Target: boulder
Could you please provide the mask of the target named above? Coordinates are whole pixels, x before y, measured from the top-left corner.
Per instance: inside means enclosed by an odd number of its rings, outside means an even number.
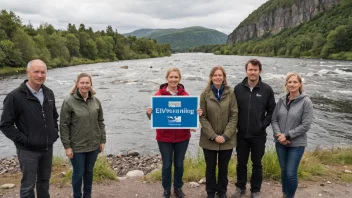
[[[132,177],[143,177],[144,175],[143,171],[137,170],[132,170],[134,171],[129,171],[126,175],[127,178]]]

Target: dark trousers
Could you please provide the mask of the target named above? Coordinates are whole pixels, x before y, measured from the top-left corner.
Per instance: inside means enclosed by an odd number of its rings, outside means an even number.
[[[227,190],[228,180],[228,165],[231,158],[232,153],[233,149],[229,150],[219,150],[221,151],[210,150],[203,148],[204,155],[206,163],[206,190],[208,195],[215,195],[216,191],[219,195],[222,195],[226,194]],[[216,166],[218,163],[218,179],[216,179]]]
[[[82,197],[90,197],[92,189],[93,175],[93,170],[97,157],[99,153],[99,149],[97,149],[97,150],[89,152],[79,153],[74,153],[74,157],[70,159],[73,169],[72,179],[73,197],[76,198],[81,198],[82,196],[82,177],[84,186],[83,189],[84,196]]]
[[[186,152],[188,147],[189,141],[189,139],[186,140],[181,142],[174,143],[162,142],[158,141],[158,144],[159,148],[162,158],[162,185],[165,190],[170,190],[171,188],[172,170],[171,172],[172,164],[173,162],[174,164],[174,185],[173,185],[175,189],[179,189],[182,188],[183,184],[183,180],[182,180],[184,169],[184,160]]]
[[[298,184],[298,168],[305,149],[305,147],[287,147],[277,142],[276,144],[276,148],[277,154],[279,160],[281,171],[282,190],[286,195],[287,198],[293,198],[295,194]]]
[[[265,153],[265,149],[266,137],[244,138],[246,137],[237,136],[237,145],[236,149],[237,155],[237,180],[236,187],[241,188],[239,189],[245,190],[247,181],[247,166],[249,157],[249,153],[251,155],[252,167],[252,173],[250,181],[251,187],[251,191],[252,193],[256,192],[260,192],[261,188],[262,180],[263,176],[262,159]]]
[[[51,174],[52,166],[52,161],[53,151],[51,146],[45,151],[32,151],[20,149],[17,149],[17,153],[19,161],[22,174],[21,184],[20,191],[20,198],[35,198],[34,189],[36,186],[36,191],[37,197],[42,198],[50,198],[49,189],[49,183]]]

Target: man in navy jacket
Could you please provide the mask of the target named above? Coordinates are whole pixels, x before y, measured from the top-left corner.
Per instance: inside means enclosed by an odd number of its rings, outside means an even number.
[[[22,174],[20,193],[20,198],[34,198],[34,188],[36,185],[36,196],[42,198],[49,198],[49,182],[51,173],[53,150],[53,144],[58,138],[58,115],[55,104],[54,94],[50,89],[43,85],[46,79],[47,68],[44,62],[40,60],[33,60],[28,63],[26,72],[28,77],[19,87],[9,93],[4,100],[3,109],[0,124],[0,129],[4,135],[13,141],[17,149],[17,153]]]
[[[261,197],[260,194],[262,179],[262,158],[265,152],[266,135],[266,128],[270,125],[272,114],[276,106],[273,90],[269,85],[261,81],[260,75],[262,68],[261,62],[255,59],[252,59],[247,62],[245,67],[247,76],[241,83],[237,84],[234,90],[237,100],[238,107],[237,142],[236,153],[237,151],[237,179],[236,188],[231,197],[238,198],[245,194],[247,178],[247,166],[249,155],[251,153],[252,169],[252,173],[250,181],[251,185],[251,197],[257,198]]]

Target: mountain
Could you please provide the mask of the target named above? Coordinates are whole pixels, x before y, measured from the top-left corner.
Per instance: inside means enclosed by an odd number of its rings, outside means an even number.
[[[262,56],[296,58],[317,58],[347,60],[352,60],[352,0],[269,0],[251,14],[230,34],[226,45],[203,46],[191,49],[190,52],[211,52],[216,54],[233,55]]]
[[[309,21],[319,14],[327,12],[340,2],[342,0],[269,0],[252,13],[243,21],[240,24],[229,36],[227,42],[228,44],[232,44],[251,39],[255,38],[259,38],[267,34],[275,34],[285,29],[292,28]]]
[[[144,37],[154,39],[160,44],[165,43],[170,44],[173,51],[187,51],[189,48],[202,45],[221,44],[225,44],[227,39],[227,35],[214,29],[210,29],[198,26],[189,27],[180,29],[140,29],[123,35],[128,36],[136,36],[137,38]]]

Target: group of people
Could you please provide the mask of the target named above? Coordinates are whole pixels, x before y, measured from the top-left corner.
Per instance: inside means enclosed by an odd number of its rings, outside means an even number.
[[[92,80],[91,76],[85,73],[79,74],[74,85],[68,97],[64,100],[61,108],[59,126],[58,123],[59,115],[56,108],[53,91],[44,85],[46,78],[47,68],[45,63],[40,60],[33,60],[28,63],[26,72],[28,78],[20,86],[9,93],[6,97],[3,104],[3,110],[0,123],[0,130],[15,144],[22,174],[20,193],[21,198],[35,198],[34,188],[38,198],[49,198],[49,182],[51,175],[53,151],[53,144],[59,137],[59,128],[62,143],[65,149],[66,155],[70,160],[73,168],[72,178],[73,198],[82,198],[82,183],[84,184],[83,189],[83,198],[90,198],[92,190],[93,170],[95,162],[99,153],[103,151],[106,141],[106,137],[102,106],[99,100],[94,96],[95,92],[92,88]]]
[[[206,166],[206,190],[208,198],[212,198],[217,194],[219,198],[226,198],[228,182],[228,165],[235,147],[237,155],[237,176],[236,189],[232,192],[231,197],[239,198],[244,195],[246,191],[248,159],[251,155],[252,167],[252,173],[250,181],[252,198],[262,197],[260,193],[262,180],[262,159],[265,153],[266,129],[271,123],[273,129],[276,149],[281,169],[282,187],[283,197],[289,198],[294,197],[298,182],[297,177],[297,172],[300,161],[307,143],[307,133],[312,122],[313,116],[313,106],[308,96],[304,93],[302,78],[296,73],[288,74],[285,84],[286,93],[276,104],[272,88],[261,80],[262,65],[257,59],[250,59],[245,66],[247,77],[233,89],[228,85],[224,68],[220,66],[216,66],[210,71],[208,83],[200,97],[200,107],[196,110],[200,117],[201,131],[199,144],[203,149]],[[53,144],[59,137],[59,131],[66,155],[70,160],[73,168],[72,180],[73,196],[77,198],[81,198],[83,185],[83,198],[90,198],[92,190],[93,170],[98,154],[103,151],[106,141],[106,136],[102,106],[100,102],[95,96],[92,83],[92,77],[86,73],[80,73],[69,95],[63,102],[61,109],[60,116],[56,110],[54,92],[44,85],[47,69],[44,62],[40,60],[33,60],[28,63],[26,72],[28,78],[20,86],[9,93],[4,100],[3,110],[0,123],[0,130],[15,144],[22,174],[20,193],[21,198],[35,198],[34,188],[38,198],[49,198],[49,182],[51,174],[53,150]],[[171,166],[174,165],[173,180],[174,195],[179,198],[186,196],[182,190],[183,184],[184,161],[191,133],[195,129],[156,129],[156,138],[162,158],[162,184],[164,191],[162,197],[167,198],[171,197],[172,175]],[[155,95],[162,96],[188,96],[185,88],[181,83],[181,71],[177,68],[169,68],[166,74],[167,83],[161,85]],[[150,119],[153,109],[149,107],[145,112]]]
[[[251,198],[260,198],[263,175],[262,159],[265,153],[266,135],[266,128],[271,124],[273,129],[276,149],[281,169],[282,190],[284,198],[294,198],[298,183],[297,174],[299,164],[307,144],[307,133],[310,128],[313,117],[313,104],[304,92],[302,79],[298,73],[289,73],[286,78],[285,87],[286,94],[276,104],[273,89],[261,80],[262,64],[258,59],[251,59],[246,63],[245,68],[247,77],[233,89],[228,85],[225,70],[220,66],[213,67],[210,72],[208,82],[200,97],[200,108],[196,110],[200,117],[201,128],[199,146],[202,147],[206,164],[206,186],[207,198],[214,198],[217,194],[218,198],[227,198],[228,174],[228,167],[234,148],[236,148],[237,158],[237,178],[236,187],[229,197],[238,198],[245,196],[247,180],[247,166],[250,155],[252,163],[252,173],[250,181]],[[172,162],[174,166],[174,181],[173,185],[175,197],[180,198],[186,196],[182,190],[183,183],[182,179],[184,167],[183,163],[191,134],[188,129],[156,129],[156,138],[162,158],[162,185],[164,189],[162,197],[167,198],[171,197],[172,177]],[[169,68],[166,74],[167,83],[161,85],[155,96],[183,96],[188,94],[181,82],[181,71],[177,68]],[[149,120],[153,110],[149,106],[146,111]]]

